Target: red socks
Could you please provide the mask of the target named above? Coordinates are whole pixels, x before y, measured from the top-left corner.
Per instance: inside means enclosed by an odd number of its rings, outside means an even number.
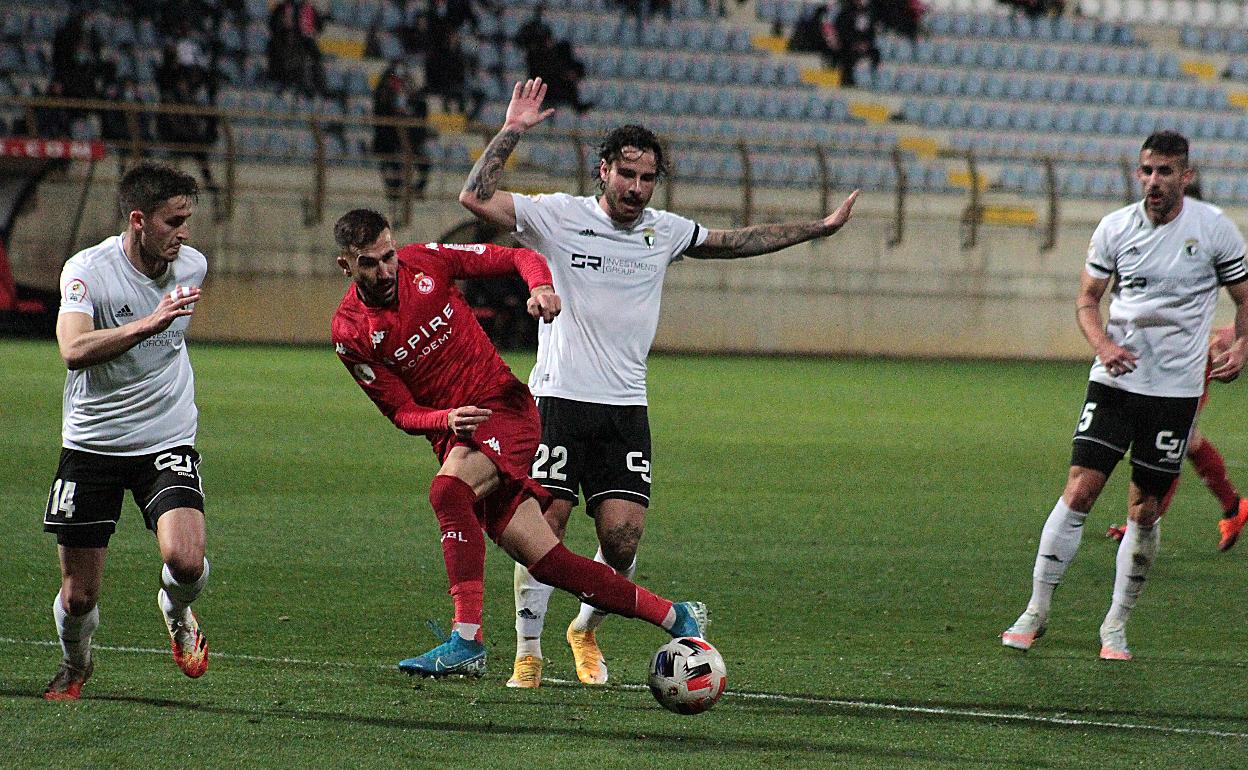
[[[1206,440],[1189,452],[1188,458],[1193,464],[1202,480],[1218,500],[1224,511],[1230,511],[1236,508],[1239,498],[1239,494],[1227,476],[1226,466],[1223,458],[1213,444]]]
[[[671,608],[672,603],[622,577],[609,567],[571,552],[562,544],[557,544],[543,557],[528,567],[530,574],[539,581],[575,594],[583,601],[602,610],[627,617],[639,618],[661,627]]]
[[[429,498],[441,528],[441,543],[454,606],[454,622],[480,626],[482,622],[483,584],[485,557],[485,544],[483,532],[474,512],[476,497],[469,485],[454,476],[436,475],[431,484]]]

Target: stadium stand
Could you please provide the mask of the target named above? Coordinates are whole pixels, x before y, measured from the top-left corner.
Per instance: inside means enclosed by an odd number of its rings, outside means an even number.
[[[878,39],[883,61],[874,73],[865,70],[855,91],[837,89],[819,62],[770,45],[819,4],[811,0],[753,0],[751,15],[722,19],[716,2],[677,0],[664,23],[642,24],[608,0],[572,0],[547,9],[546,19],[556,36],[569,38],[587,69],[580,93],[596,107],[582,115],[562,109],[551,127],[589,137],[640,115],[678,148],[678,177],[708,185],[738,185],[747,175],[753,184],[779,188],[818,185],[824,162],[836,186],[855,184],[874,190],[891,189],[898,181],[890,151],[900,146],[910,190],[929,193],[964,191],[964,155],[974,152],[989,189],[1031,197],[1042,191],[1043,178],[1034,167],[1043,156],[1058,158],[1062,194],[1113,199],[1126,194],[1122,162],[1132,156],[1142,135],[1159,127],[1173,127],[1193,137],[1206,184],[1229,204],[1248,202],[1246,186],[1235,182],[1248,161],[1239,146],[1248,138],[1247,96],[1235,84],[1248,82],[1248,4],[1239,0],[1079,0],[1079,15],[1029,17],[993,0],[933,0],[917,39],[886,32]],[[314,158],[319,142],[336,162],[369,164],[371,92],[385,61],[408,55],[403,41],[420,4],[383,0],[334,0],[323,4],[332,20],[320,40],[325,59],[325,92],[311,96],[278,91],[266,75],[269,3],[247,0],[244,19],[225,14],[212,26],[216,106],[230,114],[234,151],[241,159],[302,163]],[[0,96],[45,94],[51,70],[54,37],[74,6],[64,0],[20,1],[9,4],[0,27]],[[500,124],[512,81],[526,76],[523,53],[509,40],[529,16],[537,0],[507,1],[497,16],[480,8],[466,38],[486,100],[478,120],[488,128]],[[101,60],[115,63],[117,78],[134,80],[139,101],[156,104],[163,41],[152,18],[129,19],[104,9],[88,15],[88,24],[101,41]],[[462,118],[435,113],[429,117],[441,130],[427,150],[436,167],[453,174],[466,170],[480,141],[466,133]],[[528,140],[519,161],[571,171],[577,162],[576,147],[563,134],[549,133]],[[104,132],[98,114],[72,120],[73,138],[100,138]],[[9,132],[23,125],[25,113],[10,101],[0,106],[0,120]],[[1160,43],[1137,28],[1149,24],[1173,28],[1175,45]],[[217,152],[225,152],[227,136],[217,137]]]

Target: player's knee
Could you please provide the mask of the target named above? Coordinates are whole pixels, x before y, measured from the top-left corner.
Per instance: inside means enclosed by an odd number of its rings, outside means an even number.
[[[436,513],[441,515],[450,510],[457,510],[465,505],[471,506],[475,500],[471,487],[456,476],[440,474],[435,476],[430,486],[429,499],[431,506]]]
[[[614,527],[603,533],[601,544],[604,559],[614,569],[618,571],[626,570],[632,563],[636,556],[642,533],[641,527],[628,524]]]
[[[202,550],[189,548],[171,555],[165,562],[173,579],[182,584],[194,584],[203,576],[205,560]]]
[[[83,585],[71,584],[62,588],[62,600],[69,614],[75,616],[81,616],[91,611],[98,604],[99,592],[98,588],[93,588]]]
[[[1175,478],[1175,474],[1158,471],[1138,466],[1133,466],[1132,473],[1132,483],[1144,494],[1154,498],[1161,499],[1167,494]],[[1159,508],[1157,505],[1152,508]]]

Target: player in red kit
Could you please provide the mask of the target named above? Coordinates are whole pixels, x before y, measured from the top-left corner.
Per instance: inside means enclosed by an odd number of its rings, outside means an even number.
[[[606,611],[645,620],[678,636],[704,636],[707,608],[694,601],[675,604],[626,580],[608,567],[572,553],[560,543],[542,515],[550,495],[527,474],[540,438],[540,421],[531,393],[502,361],[454,283],[456,279],[483,278],[518,273],[530,287],[529,314],[550,323],[561,309],[544,257],[534,251],[486,245],[431,244],[396,247],[387,219],[376,212],[359,208],[340,217],[334,229],[339,265],[353,281],[332,320],[332,337],[338,356],[374,403],[401,431],[427,436],[442,464],[430,487],[430,502],[438,520],[455,615],[451,638],[423,655],[400,661],[400,670],[420,675],[483,674],[487,660],[481,632],[485,546],[483,532],[544,582],[568,591]]]
[[[1242,498],[1229,477],[1224,459],[1215,445],[1194,424],[1189,437],[1187,457],[1206,486],[1218,500],[1223,510],[1222,517],[1219,521],[1219,539],[1218,550],[1226,551],[1233,547],[1248,521],[1248,498]],[[1234,327],[1226,326],[1215,330],[1211,336],[1205,378],[1205,390],[1200,399],[1198,414],[1203,408],[1208,398],[1208,387],[1213,369],[1234,339]],[[1168,509],[1180,481],[1177,477],[1160,505],[1163,513]],[[1111,525],[1105,535],[1120,542],[1125,533],[1125,526]]]

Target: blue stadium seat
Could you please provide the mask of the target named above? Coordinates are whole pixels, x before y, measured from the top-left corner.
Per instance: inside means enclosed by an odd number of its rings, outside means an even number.
[[[719,88],[714,95],[714,114],[723,117],[730,117],[737,113],[737,93],[731,89],[725,88]]]

